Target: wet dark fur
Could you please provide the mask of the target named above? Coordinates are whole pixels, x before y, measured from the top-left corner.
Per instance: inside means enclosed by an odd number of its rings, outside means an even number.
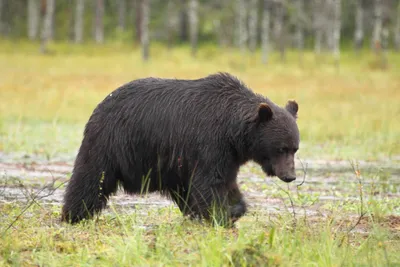
[[[293,155],[298,148],[299,138],[295,117],[298,105],[289,102],[286,109],[279,107],[263,96],[255,94],[237,79],[227,74],[221,73],[195,80],[158,79],[154,78],[139,79],[122,86],[110,94],[96,107],[85,128],[84,136],[65,195],[61,219],[74,223],[100,212],[106,205],[108,197],[120,186],[129,194],[158,191],[172,198],[184,214],[210,219],[212,207],[217,207],[221,211],[218,219],[223,223],[235,221],[246,212],[246,205],[236,183],[236,177],[240,166],[249,160],[254,160],[260,164],[268,175],[276,175],[277,171],[282,172],[281,179],[294,174],[294,163],[287,167],[283,161],[291,159],[283,156],[282,147],[289,150],[287,154]],[[282,170],[275,170],[279,162]],[[282,157],[278,163],[273,162]]]

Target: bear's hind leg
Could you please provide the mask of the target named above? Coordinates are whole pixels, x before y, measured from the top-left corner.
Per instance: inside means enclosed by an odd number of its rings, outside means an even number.
[[[64,198],[64,205],[62,211],[62,221],[66,221],[72,223],[76,223],[84,219],[92,218],[94,214],[99,213],[106,206],[109,196],[115,192],[117,188],[117,180],[116,173],[111,168],[107,168],[104,170],[96,170],[96,165],[90,165],[88,162],[75,168],[66,190]]]

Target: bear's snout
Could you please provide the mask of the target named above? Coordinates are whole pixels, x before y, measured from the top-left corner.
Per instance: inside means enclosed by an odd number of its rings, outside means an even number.
[[[272,162],[271,166],[274,174],[281,180],[287,183],[289,183],[295,180],[296,180],[296,176],[294,162],[294,155],[287,154],[277,158]]]

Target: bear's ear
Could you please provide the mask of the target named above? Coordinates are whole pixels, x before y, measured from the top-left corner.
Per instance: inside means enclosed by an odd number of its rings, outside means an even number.
[[[260,103],[258,109],[258,116],[257,121],[260,122],[266,122],[272,119],[273,115],[272,109],[270,107],[267,103]]]
[[[293,100],[289,100],[286,105],[285,108],[289,113],[293,115],[293,117],[297,118],[297,113],[299,108],[297,102]]]

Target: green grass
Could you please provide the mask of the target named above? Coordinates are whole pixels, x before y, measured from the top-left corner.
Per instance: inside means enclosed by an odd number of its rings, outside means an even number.
[[[259,52],[245,55],[231,49],[219,49],[211,47],[200,50],[197,59],[191,59],[189,49],[185,47],[169,50],[154,44],[151,52],[152,58],[150,62],[142,63],[139,49],[113,44],[106,46],[54,44],[50,47],[53,53],[49,55],[40,55],[36,45],[21,43],[2,42],[0,57],[0,133],[0,149],[8,152],[15,151],[37,152],[52,155],[65,152],[75,152],[80,142],[84,125],[97,103],[118,86],[134,79],[149,76],[188,78],[197,78],[219,71],[227,71],[239,77],[254,90],[267,96],[280,105],[284,105],[288,99],[296,99],[300,107],[298,122],[301,134],[301,143],[300,156],[310,158],[347,159],[351,158],[370,160],[396,158],[400,155],[400,124],[398,120],[400,113],[400,74],[400,54],[389,53],[389,68],[385,70],[375,69],[376,57],[367,50],[356,56],[351,50],[343,52],[340,71],[335,69],[330,55],[323,55],[317,58],[311,53],[305,53],[302,66],[298,65],[298,54],[289,51],[286,63],[281,63],[277,55],[273,54],[268,66],[261,65]]]
[[[276,213],[254,208],[238,222],[236,228],[226,229],[188,220],[182,217],[177,207],[172,205],[155,208],[150,208],[145,205],[138,205],[133,209],[124,209],[111,203],[109,210],[95,220],[85,221],[75,226],[59,223],[60,211],[59,206],[39,201],[23,203],[19,202],[0,203],[0,265],[5,266],[174,266],[262,266],[268,265],[274,266],[398,266],[400,259],[398,252],[400,248],[400,218],[389,214],[400,214],[400,203],[398,199],[376,199],[374,195],[368,193],[370,186],[366,184],[363,193],[364,200],[362,206],[359,200],[325,206],[316,198],[311,200],[306,188],[304,192],[292,190],[288,192],[294,206],[307,208],[316,206],[323,215],[305,215],[298,211],[293,215],[290,202],[284,190],[279,190],[275,193],[267,192],[269,197],[283,198],[288,208]],[[358,221],[361,205],[366,214]],[[389,201],[393,207],[387,211]],[[354,207],[355,211],[349,211],[349,207]],[[355,180],[351,185],[358,185]],[[353,193],[342,196],[345,198]]]

